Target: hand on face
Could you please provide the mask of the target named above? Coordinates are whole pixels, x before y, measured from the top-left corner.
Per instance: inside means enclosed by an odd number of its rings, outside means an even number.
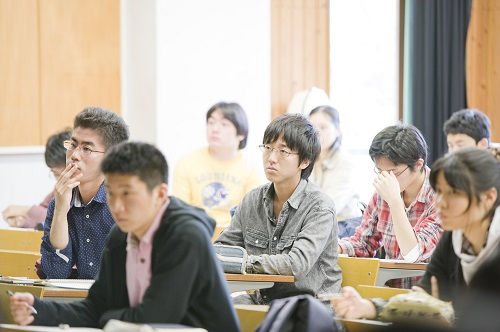
[[[400,185],[396,177],[392,171],[388,172],[383,170],[374,180],[373,185],[377,191],[386,202],[390,205],[398,200],[401,200],[401,194]]]
[[[63,171],[59,177],[55,186],[55,202],[58,209],[64,208],[65,210],[69,210],[72,194],[72,189],[76,187],[80,184],[80,179],[83,175],[78,169],[76,165],[70,162]]]
[[[34,302],[34,296],[30,293],[16,293],[10,297],[10,305],[12,316],[14,320],[17,324],[22,325],[22,326],[31,324],[35,320],[31,310],[30,306],[33,306]]]

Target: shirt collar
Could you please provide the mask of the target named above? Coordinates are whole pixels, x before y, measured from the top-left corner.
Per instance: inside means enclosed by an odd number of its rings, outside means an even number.
[[[106,204],[106,191],[105,186],[103,181],[100,186],[97,192],[87,205],[88,205],[94,200],[99,203]],[[72,201],[70,206],[80,207],[84,206],[82,202],[81,203],[81,198],[79,190],[79,187],[75,187],[73,190],[73,194]]]
[[[309,180],[301,179],[299,183],[291,196],[287,201],[290,206],[295,209],[299,209],[298,208],[300,204],[303,199],[303,193],[305,190]],[[268,188],[264,197],[264,201],[269,200],[269,202],[273,202],[274,191],[274,187],[272,183],[271,183]]]

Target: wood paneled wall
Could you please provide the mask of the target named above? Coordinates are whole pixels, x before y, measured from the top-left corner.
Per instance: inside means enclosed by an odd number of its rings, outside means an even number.
[[[472,2],[472,10],[467,39],[466,52],[467,101],[469,108],[477,108],[487,114],[492,123],[492,135],[491,140],[494,142],[500,142],[500,30],[500,1],[496,0],[476,0]]]
[[[73,116],[87,106],[103,106],[120,114],[120,0],[0,0],[0,146],[44,145],[48,136],[72,124]]]
[[[271,0],[271,87],[272,119],[285,113],[289,102],[295,93],[314,86],[322,89],[329,93],[330,81],[329,49],[330,45],[329,36],[329,0]]]

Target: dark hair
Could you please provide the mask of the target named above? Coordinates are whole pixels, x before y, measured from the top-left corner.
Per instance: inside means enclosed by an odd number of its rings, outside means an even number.
[[[280,116],[273,120],[266,128],[263,139],[263,144],[270,144],[275,142],[281,137],[289,148],[298,152],[299,156],[299,164],[306,160],[309,160],[309,164],[301,173],[301,178],[306,179],[310,176],[316,160],[320,152],[321,148],[318,132],[306,117],[300,114],[294,113],[289,113]]]
[[[244,139],[240,141],[239,149],[242,149],[246,147],[249,128],[248,121],[246,114],[243,108],[237,103],[219,102],[212,106],[208,111],[206,115],[207,122],[210,117],[214,111],[219,110],[222,112],[224,119],[228,120],[235,126],[237,131],[237,135],[240,135],[244,136]]]
[[[369,155],[374,162],[380,157],[385,156],[396,165],[403,164],[408,165],[411,170],[415,171],[416,162],[420,159],[424,160],[424,166],[427,161],[427,144],[421,132],[414,125],[407,125],[399,122],[395,125],[386,127],[375,136],[369,149]],[[423,166],[420,171],[422,172],[424,168]]]
[[[70,139],[72,134],[71,128],[66,128],[64,130],[50,136],[47,141],[44,155],[46,164],[49,168],[56,167],[66,167],[66,151],[67,151],[64,147],[63,142]]]
[[[497,191],[498,195],[493,207],[488,213],[488,217],[492,216],[496,208],[500,203],[500,163],[488,150],[484,150],[473,147],[468,147],[449,154],[437,160],[432,166],[429,180],[432,187],[436,189],[437,178],[440,173],[443,173],[445,179],[449,186],[455,189],[463,191],[466,193],[469,200],[468,210],[472,203],[472,197],[479,201],[481,193],[494,187]]]
[[[139,177],[141,181],[145,182],[151,191],[158,185],[162,183],[168,183],[168,164],[163,154],[154,146],[150,144],[139,142],[123,142],[114,146],[107,151],[101,164],[101,169],[104,174],[112,174],[135,175]]]
[[[323,105],[321,106],[316,107],[309,113],[309,117],[314,114],[317,113],[321,113],[325,114],[329,116],[333,125],[340,131],[340,118],[338,110],[333,107],[329,105]],[[336,139],[335,143],[333,144],[340,144],[342,140],[342,135],[340,132],[339,135]]]
[[[476,109],[463,109],[453,113],[449,119],[444,123],[443,130],[445,135],[452,134],[464,134],[474,139],[477,144],[481,139],[486,138],[490,143],[490,128],[491,124],[489,118],[482,112]]]
[[[105,148],[107,149],[119,143],[129,139],[129,131],[128,126],[122,118],[117,114],[109,110],[99,107],[87,107],[77,114],[74,120],[73,130],[79,127],[93,130],[101,136]]]

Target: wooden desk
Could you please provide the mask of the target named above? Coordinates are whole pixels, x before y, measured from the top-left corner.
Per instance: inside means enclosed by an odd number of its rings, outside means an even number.
[[[5,229],[0,229],[0,249],[3,250],[29,251],[30,252],[40,252],[40,248],[44,232],[36,230],[31,229],[13,228],[9,228]]]
[[[256,289],[261,289],[273,287],[275,282],[294,282],[294,277],[292,276],[277,275],[257,274],[225,274],[228,282],[231,293],[240,291],[244,291]]]
[[[415,263],[397,262],[393,260],[387,260],[381,259],[376,284],[376,286],[383,286],[387,281],[391,279],[407,277],[420,276],[424,275],[428,263]]]
[[[241,291],[257,289],[269,288],[273,286],[275,282],[294,282],[294,277],[292,276],[257,274],[225,274],[231,293]],[[44,287],[44,298],[47,299],[63,302],[72,301],[85,298],[88,292],[87,290],[81,290],[53,287]]]

